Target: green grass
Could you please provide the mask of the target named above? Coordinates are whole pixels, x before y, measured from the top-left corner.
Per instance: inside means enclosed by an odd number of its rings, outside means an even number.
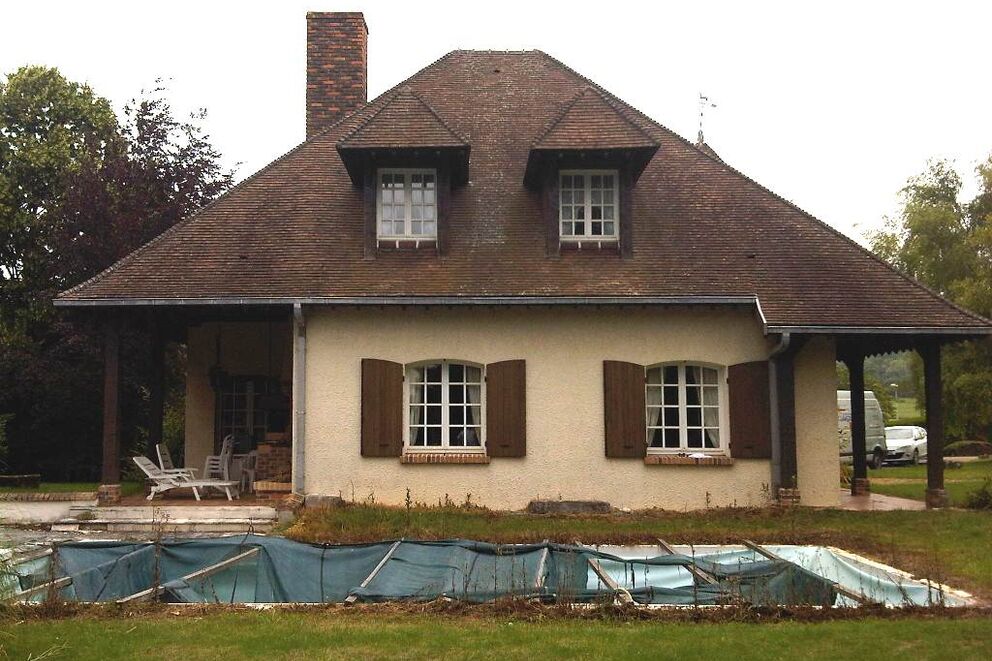
[[[95,492],[99,486],[99,483],[93,482],[61,482],[57,483],[41,482],[38,488],[24,487],[0,487],[0,492],[39,493],[91,492]],[[137,482],[124,482],[121,484],[122,490],[122,495],[127,496],[140,494],[143,490],[142,484]]]
[[[596,543],[655,543],[659,536],[672,543],[738,543],[747,537],[761,543],[797,543],[828,544],[859,552],[896,567],[984,595],[992,595],[992,555],[974,550],[992,548],[992,512],[966,511],[920,511],[854,512],[826,509],[798,508],[787,510],[765,509],[722,509],[682,513],[651,510],[626,514],[578,516],[543,516],[514,513],[498,513],[476,508],[438,507],[391,508],[353,504],[345,508],[305,510],[299,519],[284,531],[287,536],[302,541],[327,542],[360,542],[404,537],[418,539],[468,538],[499,542],[554,541]]]
[[[925,499],[926,479],[926,465],[920,465],[884,467],[878,470],[868,470],[873,492],[919,500]],[[982,486],[987,478],[992,478],[992,459],[973,462],[963,462],[960,468],[945,468],[945,487],[953,506],[963,506],[969,494]],[[898,482],[887,482],[887,480],[901,480]]]
[[[332,612],[219,613],[203,617],[149,617],[106,619],[29,620],[0,626],[0,659],[67,659],[100,661],[118,659],[213,661],[226,658],[291,659],[357,658],[366,659],[517,659],[554,658],[587,659],[617,658],[648,659],[724,658],[732,655],[736,660],[815,659],[867,661],[896,658],[992,658],[992,639],[988,617],[914,620],[872,618],[822,622],[780,622],[760,626],[744,623],[688,623],[554,619],[543,621],[517,621],[504,615],[483,618],[454,615],[397,615]]]
[[[916,399],[907,397],[893,398],[895,409],[896,418],[900,419],[919,418],[923,416],[923,412],[919,408]]]

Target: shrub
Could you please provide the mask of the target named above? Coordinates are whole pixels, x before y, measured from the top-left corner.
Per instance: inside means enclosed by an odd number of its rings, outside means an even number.
[[[965,507],[970,509],[987,510],[992,510],[992,478],[986,477],[982,486],[967,494],[965,501]]]
[[[985,456],[992,455],[992,444],[984,441],[959,441],[945,445],[944,452],[945,456]]]

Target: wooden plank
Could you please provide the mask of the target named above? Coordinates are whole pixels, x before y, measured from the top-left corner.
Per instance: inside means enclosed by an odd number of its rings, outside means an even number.
[[[614,592],[615,597],[620,601],[624,603],[632,603],[633,599],[627,590],[620,587],[604,569],[596,558],[589,557],[588,560],[589,565],[599,578],[610,590]]]
[[[403,540],[402,539],[394,542],[390,548],[368,576],[360,584],[359,588],[366,588],[369,584],[376,576],[390,559]],[[355,595],[350,595],[345,599],[345,603],[351,604],[356,602],[359,598]]]
[[[787,560],[752,541],[748,540],[743,540],[743,545],[749,549],[769,560],[792,564],[796,564]],[[856,601],[861,604],[871,604],[880,602],[872,600],[862,593],[859,593],[837,583],[831,581],[836,591],[840,594]]]
[[[63,577],[56,580],[37,585],[29,589],[17,592],[7,598],[7,601],[22,601],[34,595],[51,590],[60,590],[72,584],[72,577]]]
[[[488,364],[486,368],[486,442],[487,452],[490,457],[522,457],[526,455],[526,364],[524,360],[507,360]]]
[[[730,426],[730,453],[733,458],[771,458],[772,445],[771,440],[771,414],[769,365],[766,360],[731,365],[728,369],[729,410]]]
[[[403,446],[403,366],[396,362],[370,358],[366,358],[361,360],[361,455],[365,457],[392,457],[401,455]]]
[[[719,583],[717,579],[707,572],[697,567],[693,559],[693,564],[685,567],[695,578],[708,584],[715,585]],[[661,538],[657,538],[658,544],[664,551],[670,555],[676,555],[676,553],[671,545]]]
[[[255,547],[221,562],[209,566],[183,576],[180,580],[187,582],[191,582],[207,578],[259,553],[259,547]],[[166,588],[161,584],[117,600],[118,605],[153,598],[164,592]]]

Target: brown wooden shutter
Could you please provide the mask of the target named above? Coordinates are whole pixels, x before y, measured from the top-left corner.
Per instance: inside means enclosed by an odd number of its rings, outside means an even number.
[[[401,455],[403,446],[402,410],[403,406],[403,365],[394,362],[367,358],[362,360],[361,445],[361,455],[367,457],[392,457]]]
[[[486,368],[486,442],[487,452],[490,457],[523,457],[526,453],[526,373],[524,360],[509,360],[488,364]]]
[[[641,365],[617,361],[604,361],[604,401],[606,448],[606,456],[616,458],[643,458],[646,454],[646,413],[645,390],[645,368]]]
[[[733,458],[755,458],[766,459],[771,458],[771,423],[769,373],[769,365],[767,361],[758,361],[729,366],[728,373],[730,436],[730,453]]]

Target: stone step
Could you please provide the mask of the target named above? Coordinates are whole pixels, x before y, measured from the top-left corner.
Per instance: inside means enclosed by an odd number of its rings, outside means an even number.
[[[254,505],[238,506],[160,506],[156,505],[140,506],[110,506],[96,507],[79,505],[70,507],[68,519],[120,521],[146,520],[151,521],[198,521],[241,520],[274,521],[277,517],[275,507]]]

